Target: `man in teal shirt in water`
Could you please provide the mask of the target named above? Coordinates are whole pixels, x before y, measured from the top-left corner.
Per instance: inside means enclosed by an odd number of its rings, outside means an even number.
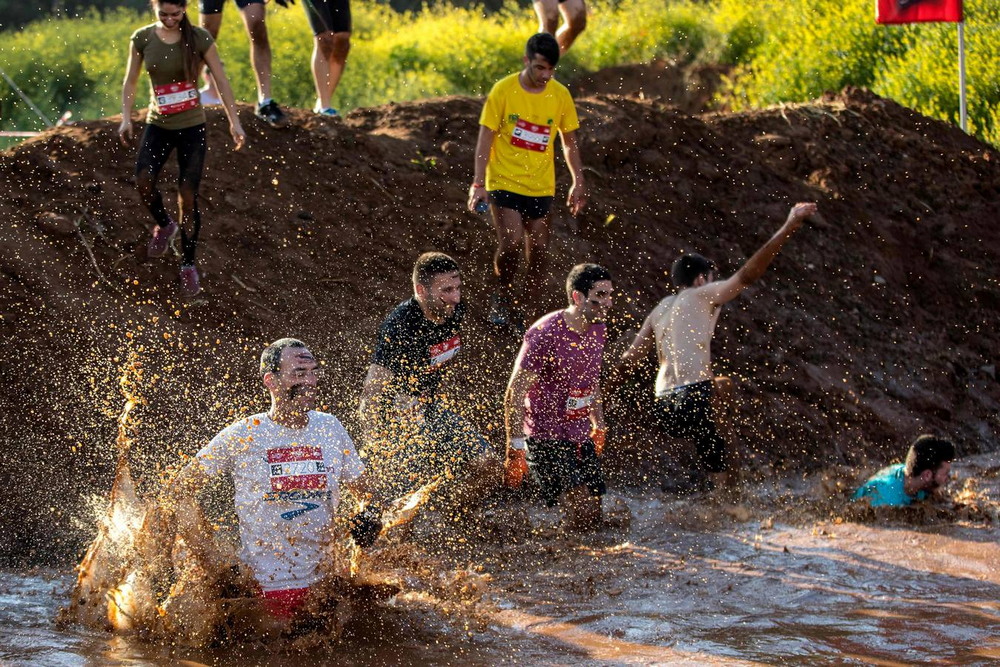
[[[899,507],[908,506],[915,501],[925,500],[928,495],[948,482],[952,462],[955,457],[955,446],[948,440],[929,435],[921,435],[914,442],[908,451],[905,463],[891,465],[881,470],[862,485],[854,494],[853,500],[867,499],[872,507],[884,506]]]

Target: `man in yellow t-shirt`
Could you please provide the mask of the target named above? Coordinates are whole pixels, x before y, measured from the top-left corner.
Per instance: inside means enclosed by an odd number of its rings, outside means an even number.
[[[572,98],[566,87],[552,78],[561,52],[553,35],[539,32],[528,39],[523,60],[524,69],[499,81],[489,93],[480,118],[480,130],[476,150],[474,178],[469,190],[468,207],[470,211],[485,210],[482,204],[489,204],[499,243],[494,258],[494,270],[499,282],[491,299],[490,319],[493,323],[523,331],[525,314],[514,313],[513,281],[517,272],[522,239],[527,260],[527,302],[532,310],[538,309],[536,296],[544,280],[547,266],[547,247],[550,229],[550,209],[555,190],[554,154],[551,145],[557,131],[561,134],[565,158],[573,179],[567,202],[571,215],[577,215],[585,205],[587,197],[576,133],[579,123]]]

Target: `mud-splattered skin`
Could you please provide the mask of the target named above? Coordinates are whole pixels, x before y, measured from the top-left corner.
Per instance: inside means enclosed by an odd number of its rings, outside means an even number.
[[[159,486],[159,475],[234,418],[266,410],[248,352],[291,330],[309,338],[335,373],[319,404],[353,410],[378,322],[410,285],[404,271],[419,247],[452,251],[478,285],[485,284],[493,246],[490,231],[463,212],[458,194],[468,175],[480,99],[452,98],[357,111],[337,126],[293,110],[293,126],[281,133],[254,132],[249,152],[227,154],[227,168],[208,171],[212,225],[204,231],[205,298],[179,304],[170,263],[144,261],[145,218],[127,177],[133,153],[118,144],[112,120],[64,126],[0,155],[0,212],[3,216],[0,332],[37,350],[31,358],[0,357],[4,453],[24,465],[5,467],[0,492],[4,523],[0,555],[19,569],[3,574],[1,661],[169,659],[158,649],[81,630],[54,631],[49,620],[70,584],[62,570],[37,577],[30,564],[70,567],[96,532],[85,498],[107,498],[116,464],[117,366],[129,347],[141,351],[154,398],[133,411],[143,425],[128,453],[145,474],[134,480],[140,498]],[[815,242],[791,245],[748,307],[726,311],[712,345],[718,369],[740,379],[738,441],[753,479],[771,479],[772,468],[801,474],[834,465],[850,466],[854,489],[860,472],[891,458],[915,424],[951,432],[968,453],[994,448],[1000,388],[996,381],[998,232],[994,221],[1000,169],[995,148],[864,91],[851,90],[813,102],[739,114],[688,115],[654,101],[599,96],[579,101],[588,131],[581,139],[593,193],[587,213],[554,223],[551,266],[569,266],[586,256],[616,267],[619,309],[634,319],[608,322],[615,336],[634,328],[663,292],[664,269],[683,247],[735,262],[763,240],[797,198],[819,197],[832,224],[817,223]],[[982,488],[950,486],[959,507],[946,516],[906,517],[844,530],[831,521],[830,507],[808,519],[795,515],[811,492],[777,502],[770,531],[746,525],[717,539],[772,559],[739,581],[765,581],[718,616],[726,586],[713,589],[726,550],[708,548],[717,533],[696,510],[686,514],[641,493],[636,524],[651,515],[653,528],[636,527],[608,584],[587,573],[593,547],[532,535],[531,557],[501,551],[509,565],[488,565],[507,604],[527,613],[516,630],[484,631],[450,606],[457,628],[444,623],[429,600],[442,585],[433,568],[424,569],[420,596],[409,591],[355,628],[345,656],[440,660],[596,661],[583,642],[618,647],[638,621],[615,623],[631,597],[683,613],[658,618],[629,645],[634,651],[678,648],[700,662],[732,655],[790,661],[878,654],[900,662],[995,660],[996,593],[991,548],[996,542],[995,473],[988,465],[975,475]],[[468,291],[468,359],[473,370],[451,392],[486,434],[499,434],[497,403],[515,351],[490,338],[484,293]],[[652,435],[638,399],[624,402],[605,455],[613,489],[651,477],[653,457],[640,453],[666,451],[677,468],[691,459],[688,450]],[[562,623],[589,632],[577,643],[539,636]],[[228,143],[223,114],[208,110],[210,144]],[[843,581],[849,600],[799,588]],[[855,626],[844,621],[867,603],[881,618]],[[430,172],[412,164],[417,149],[439,161]],[[398,637],[398,654],[378,653],[386,635]],[[178,656],[225,663],[226,652]],[[467,534],[437,540],[457,553]],[[838,554],[862,548],[870,549],[845,566]],[[571,604],[543,609],[564,588]],[[555,309],[559,280],[542,287]],[[512,513],[482,529],[499,535]],[[816,639],[821,631],[841,642],[838,650]],[[901,555],[919,554],[922,569],[912,569]],[[949,614],[914,603],[937,600]],[[675,588],[654,588],[674,571]],[[797,617],[782,616],[800,594]],[[330,188],[330,172],[351,187]],[[603,625],[585,617],[596,608]]]

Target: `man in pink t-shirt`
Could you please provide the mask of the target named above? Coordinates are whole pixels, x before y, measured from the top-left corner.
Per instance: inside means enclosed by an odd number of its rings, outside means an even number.
[[[613,288],[610,272],[596,264],[579,264],[568,275],[566,285],[569,306],[541,318],[526,331],[505,396],[505,412],[508,440],[508,448],[505,479],[508,486],[519,487],[526,470],[530,470],[548,506],[554,506],[561,495],[566,492],[569,526],[577,528],[591,527],[599,521],[601,510],[601,497],[606,490],[599,458],[605,433],[600,386],[601,366],[606,334],[604,320],[611,305]]]

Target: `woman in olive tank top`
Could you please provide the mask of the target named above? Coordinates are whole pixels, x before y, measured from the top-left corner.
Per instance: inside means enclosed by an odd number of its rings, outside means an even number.
[[[133,32],[122,93],[122,120],[118,133],[126,146],[133,137],[131,113],[141,68],[144,64],[151,83],[151,98],[135,169],[136,186],[155,223],[147,248],[149,257],[159,257],[166,253],[172,238],[179,230],[181,235],[180,288],[184,296],[195,296],[201,289],[195,258],[201,221],[198,205],[198,193],[206,151],[205,113],[200,103],[197,87],[197,77],[202,64],[207,65],[218,84],[236,151],[244,145],[245,134],[238,117],[233,95],[211,36],[206,30],[192,25],[186,14],[187,0],[154,0],[150,3],[159,21]],[[159,175],[171,153],[177,150],[179,214],[177,221],[167,212],[157,185]]]

